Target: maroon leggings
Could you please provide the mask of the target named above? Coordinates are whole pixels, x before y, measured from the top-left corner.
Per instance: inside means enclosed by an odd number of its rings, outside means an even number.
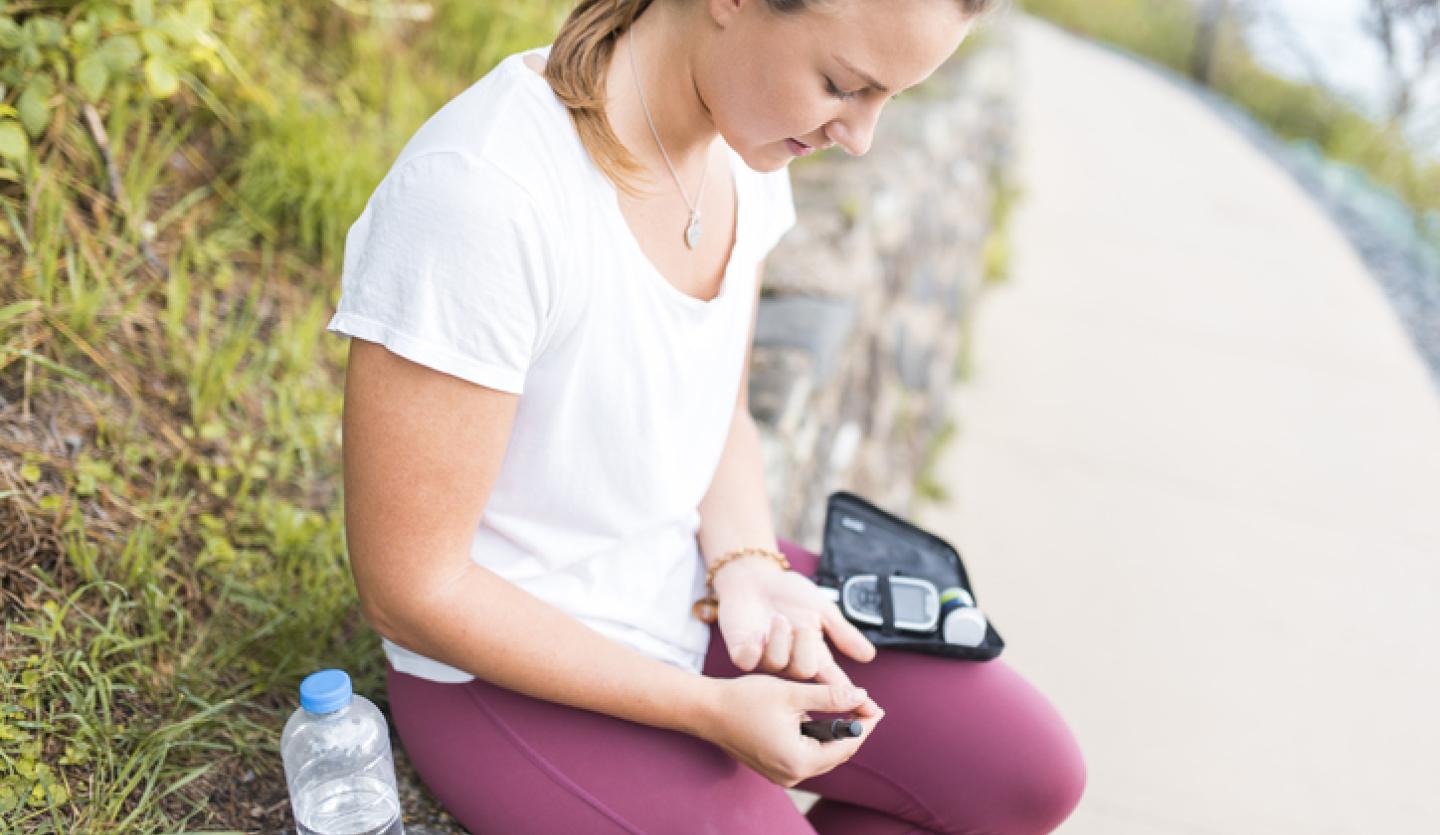
[[[796,787],[822,796],[804,816],[784,790],[707,741],[692,736],[535,698],[477,680],[462,684],[437,683],[389,669],[387,687],[394,723],[410,761],[439,801],[474,835],[592,835],[599,833],[740,835],[954,833],[1028,835],[1053,831],[1077,806],[1087,775],[1077,742],[1054,706],[1001,659],[974,662],[882,649],[870,664],[855,661],[832,647],[830,651],[847,674],[886,710],[885,720],[849,761]],[[714,625],[703,674],[724,679],[745,674],[730,662],[718,625]],[[794,569],[813,577],[817,558],[783,539],[780,544]]]

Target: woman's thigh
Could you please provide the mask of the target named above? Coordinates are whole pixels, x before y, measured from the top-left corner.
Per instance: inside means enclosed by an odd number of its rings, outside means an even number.
[[[814,831],[781,787],[768,781],[711,744],[692,736],[531,697],[477,680],[463,684],[436,683],[389,669],[387,683],[392,716],[405,751],[422,779],[451,814],[472,833],[565,833],[723,834],[774,833],[813,835]]]
[[[856,685],[863,686],[886,711],[886,718],[852,758],[832,771],[801,783],[797,788],[848,804],[871,808],[938,832],[1043,833],[1053,830],[1076,807],[1087,777],[1081,752],[1066,722],[1044,696],[999,658],[979,663],[882,648],[870,663],[857,662],[830,646],[832,654]],[[731,662],[716,624],[704,671],[707,676],[730,677],[743,674]],[[817,556],[782,540],[781,547],[795,570],[814,577]],[[830,831],[818,817],[827,813],[820,802],[811,816],[819,832]]]

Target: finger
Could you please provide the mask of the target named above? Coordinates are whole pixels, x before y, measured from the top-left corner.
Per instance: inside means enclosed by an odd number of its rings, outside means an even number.
[[[877,653],[876,647],[859,629],[846,618],[838,605],[832,602],[822,608],[822,622],[834,645],[846,655],[859,661],[867,663],[873,660]]]
[[[783,614],[776,612],[772,618],[770,633],[764,656],[764,663],[767,669],[778,672],[786,669],[790,664],[790,658],[794,637],[792,624]]]
[[[827,662],[822,664],[817,670],[815,680],[821,684],[842,685],[852,689],[856,687],[846,672],[827,654]]]
[[[873,712],[865,715],[857,715],[857,720],[861,722],[863,730],[862,736],[855,738],[861,740],[868,738],[872,733],[886,714],[885,710],[876,705]]]
[[[804,626],[797,626],[795,630],[795,641],[792,653],[790,668],[787,672],[796,680],[809,680],[815,677],[824,662],[829,661],[829,652],[825,645],[822,631],[818,624]]]
[[[830,713],[846,713],[861,707],[868,698],[868,694],[861,692],[855,696],[856,691],[864,689],[856,687],[838,666],[832,664],[818,671],[818,681],[814,683],[806,683],[798,685],[802,690],[796,691],[799,699],[797,708]]]
[[[727,649],[733,664],[743,672],[753,672],[764,651],[769,627],[764,606],[748,597],[741,597],[720,607],[719,617],[722,636],[726,638]]]
[[[825,659],[827,663],[823,664],[817,673],[816,680],[822,683],[842,685],[852,689],[857,688],[846,672],[827,653]],[[873,698],[867,696],[852,707],[840,708],[839,711],[849,711],[859,717],[870,717],[883,712]]]
[[[855,753],[858,748],[871,738],[881,720],[885,716],[884,711],[880,710],[873,715],[855,717],[861,726],[861,733],[857,736],[834,740],[830,740],[823,743],[826,748],[825,754],[833,754],[834,765],[846,760]]]
[[[821,742],[816,746],[808,746],[809,756],[813,758],[809,767],[809,772],[813,778],[834,769],[847,761],[856,754],[861,746],[870,738],[879,722],[882,715],[860,719],[862,731],[859,736]]]

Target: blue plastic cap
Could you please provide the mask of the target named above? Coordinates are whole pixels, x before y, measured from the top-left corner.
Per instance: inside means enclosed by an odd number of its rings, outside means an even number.
[[[345,671],[337,669],[329,669],[311,673],[300,684],[300,704],[305,710],[320,714],[333,712],[349,704],[352,697],[351,679]]]

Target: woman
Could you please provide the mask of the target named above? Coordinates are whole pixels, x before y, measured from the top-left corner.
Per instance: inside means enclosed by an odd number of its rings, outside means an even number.
[[[979,664],[875,649],[812,584],[816,556],[777,539],[769,514],[758,437],[746,403],[748,358],[763,259],[795,219],[786,164],[792,157],[834,144],[863,155],[886,100],[929,76],[960,44],[985,0],[581,0],[551,45],[512,55],[431,117],[408,143],[348,233],[339,309],[327,329],[352,336],[343,425],[348,549],[364,613],[384,639],[392,717],[420,776],[461,823],[476,833],[1050,832],[1078,803],[1085,771],[1073,737],[1049,703],[1000,660]],[[823,743],[797,732],[801,719],[825,713],[859,719],[862,736]],[[803,817],[782,787],[813,791],[824,797]],[[714,593],[718,622],[693,603]]]

